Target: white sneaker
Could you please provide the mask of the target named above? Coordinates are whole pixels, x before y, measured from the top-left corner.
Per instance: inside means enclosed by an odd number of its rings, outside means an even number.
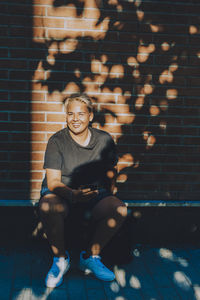
[[[53,263],[46,277],[45,282],[46,286],[52,288],[58,287],[58,286],[62,284],[63,280],[63,275],[69,270],[70,264],[70,260],[68,252],[66,252],[67,257],[66,259],[63,257],[54,257],[53,259]]]
[[[80,255],[80,266],[79,264],[80,269],[86,273],[90,273],[91,272],[99,279],[106,281],[111,281],[115,279],[115,274],[104,265],[101,261],[101,257],[97,255],[90,256],[89,258],[85,259],[83,257],[83,253],[84,255],[85,251],[82,251]]]

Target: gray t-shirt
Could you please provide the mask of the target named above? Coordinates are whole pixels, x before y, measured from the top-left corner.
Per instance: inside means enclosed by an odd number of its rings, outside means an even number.
[[[69,187],[76,189],[82,185],[91,184],[97,185],[101,188],[108,188],[109,182],[105,173],[114,166],[117,162],[116,148],[113,139],[107,132],[90,127],[91,137],[89,144],[86,146],[82,146],[74,141],[69,132],[68,128],[63,129],[54,134],[49,140],[46,149],[44,163],[44,169],[48,168],[51,169],[61,170],[62,178],[62,182]],[[47,187],[46,175],[42,183],[42,187]]]

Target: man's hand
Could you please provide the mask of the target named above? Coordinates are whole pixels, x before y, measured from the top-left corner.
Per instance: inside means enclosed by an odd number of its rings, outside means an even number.
[[[92,190],[89,188],[84,188],[86,189],[82,189],[72,190],[72,203],[77,203],[79,202],[86,203],[93,198],[98,194],[98,190]]]
[[[98,190],[96,188],[95,190],[88,187],[87,188],[81,187],[78,189],[71,189],[61,182],[61,171],[59,170],[50,169],[46,169],[47,179],[48,188],[53,192],[59,196],[65,199],[70,199],[68,200],[73,203],[84,202],[82,203],[87,202],[86,203],[93,198],[98,194]]]

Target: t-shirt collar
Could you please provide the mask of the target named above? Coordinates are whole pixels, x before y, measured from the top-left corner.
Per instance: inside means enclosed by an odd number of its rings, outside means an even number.
[[[69,130],[67,126],[66,129],[66,133],[67,135],[73,143],[77,145],[78,147],[88,149],[93,149],[96,144],[96,138],[94,134],[93,128],[91,127],[89,127],[90,133],[91,131],[91,136],[89,144],[87,146],[83,146],[76,142],[71,136],[69,132]]]

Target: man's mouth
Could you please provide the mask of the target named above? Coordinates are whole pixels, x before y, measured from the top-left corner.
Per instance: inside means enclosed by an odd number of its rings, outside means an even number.
[[[74,128],[76,128],[80,127],[81,124],[72,124]]]

